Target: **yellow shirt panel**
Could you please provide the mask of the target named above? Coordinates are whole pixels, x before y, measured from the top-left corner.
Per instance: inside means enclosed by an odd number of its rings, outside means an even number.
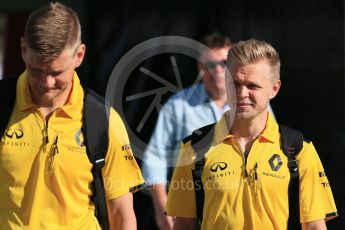
[[[302,152],[298,155],[297,159],[299,163],[300,187],[300,214],[301,222],[304,223],[309,222],[315,220],[324,219],[328,220],[337,216],[336,212],[336,208],[331,189],[330,185],[325,172],[323,168],[322,164],[312,143],[304,143],[304,148]]]
[[[168,215],[173,216],[193,218],[196,217],[196,202],[194,189],[194,185],[192,176],[191,165],[193,155],[188,151],[191,147],[190,148],[190,142],[186,144],[181,143],[180,151],[177,163],[178,167],[175,168],[172,179],[169,186],[169,192],[167,200],[166,208]]]
[[[110,124],[109,131],[109,143],[108,152],[106,158],[107,163],[103,169],[103,173],[107,199],[112,199],[117,198],[130,192],[135,191],[145,182],[142,176],[132,151],[130,147],[129,139],[124,125],[120,116],[115,110],[111,109],[109,119]]]

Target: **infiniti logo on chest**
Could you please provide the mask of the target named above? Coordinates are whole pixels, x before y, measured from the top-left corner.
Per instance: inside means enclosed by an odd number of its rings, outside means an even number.
[[[6,136],[12,139],[12,138],[19,139],[23,137],[24,135],[23,131],[20,129],[8,129],[6,132]]]
[[[216,162],[218,163],[214,163],[210,168],[211,171],[213,172],[217,172],[218,170],[222,171],[226,169],[227,167],[227,163],[223,162]]]

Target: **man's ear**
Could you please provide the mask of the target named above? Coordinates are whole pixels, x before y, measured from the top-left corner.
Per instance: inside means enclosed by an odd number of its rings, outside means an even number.
[[[80,44],[76,53],[76,59],[75,68],[79,67],[81,64],[85,55],[86,48],[85,44],[81,44],[81,46]]]
[[[21,53],[23,61],[25,62],[25,57],[27,49],[27,47],[25,41],[23,37],[21,37]]]
[[[277,94],[278,93],[281,86],[281,81],[279,80],[275,80],[275,81],[272,85],[272,89],[270,97],[270,99],[274,98]]]
[[[202,65],[202,64],[198,62],[197,64],[198,72],[203,71],[201,70],[205,71],[205,66]]]

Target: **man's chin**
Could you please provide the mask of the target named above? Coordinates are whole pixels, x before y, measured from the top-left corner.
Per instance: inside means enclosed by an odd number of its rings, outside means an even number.
[[[219,87],[225,88],[225,79],[224,78],[220,78],[216,80],[215,79],[214,84]]]
[[[220,84],[216,84],[218,85],[215,85],[215,91],[216,91],[221,94],[226,94],[226,87],[225,89],[224,85]]]
[[[44,101],[52,101],[58,97],[58,94],[56,92],[52,91],[44,91],[46,92],[41,92],[37,95],[39,99],[39,100]]]
[[[236,118],[237,118],[241,120],[249,120],[253,118],[254,116],[252,113],[248,112],[236,112]]]
[[[52,98],[56,97],[56,92],[52,91],[43,91],[45,92],[40,92],[40,97],[43,97],[49,99],[47,98]]]

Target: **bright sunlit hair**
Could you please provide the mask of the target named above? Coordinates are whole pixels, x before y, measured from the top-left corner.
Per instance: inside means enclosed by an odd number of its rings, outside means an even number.
[[[280,61],[278,52],[268,43],[263,41],[259,41],[254,39],[243,41],[233,44],[228,54],[228,58],[227,62],[228,66],[233,62],[236,61],[237,63],[245,65],[263,60],[267,61],[271,68],[271,74],[270,79],[272,82],[280,79]]]
[[[24,35],[24,40],[28,47],[39,55],[46,61],[51,61],[60,55],[65,48],[77,48],[81,42],[81,32],[80,23],[76,12],[72,9],[60,3],[56,2],[57,3],[51,3],[40,8],[33,12],[29,17],[26,24]]]

